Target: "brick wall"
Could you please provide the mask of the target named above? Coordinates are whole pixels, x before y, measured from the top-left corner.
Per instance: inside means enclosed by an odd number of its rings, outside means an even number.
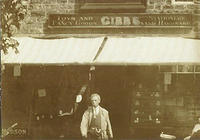
[[[195,3],[194,14],[193,15],[194,23],[193,21],[194,26],[193,31],[192,31],[195,37],[196,38],[200,39],[200,0],[196,0]]]
[[[171,1],[173,0],[148,0],[147,3],[147,8],[146,12],[149,13],[193,13],[194,9],[194,4],[175,4]]]
[[[182,13],[186,13],[193,14],[193,27],[189,36],[193,38],[200,38],[200,0],[197,0],[193,3],[195,4],[175,4],[171,1],[173,0],[148,0],[147,5],[147,7],[146,12],[149,13]]]
[[[77,9],[78,5],[75,0],[29,0],[27,7],[29,11],[29,12],[22,25],[20,30],[19,30],[17,34],[19,35],[23,35],[28,34],[36,36],[44,36],[45,32],[47,28],[48,16],[49,13],[58,13],[63,14],[74,13]],[[197,7],[195,4],[174,4],[173,5],[172,0],[147,0],[147,6],[146,13],[189,13],[194,14],[194,12]],[[197,32],[196,30],[199,30],[200,23],[198,22],[193,22],[195,23],[195,27],[192,31]],[[199,16],[196,16],[195,19],[199,18]]]
[[[18,34],[43,34],[46,27],[46,23],[48,19],[48,14],[51,13],[56,13],[63,14],[74,13],[75,7],[75,0],[29,0],[29,2],[27,6],[29,12],[24,21],[21,27],[20,31],[18,31]]]

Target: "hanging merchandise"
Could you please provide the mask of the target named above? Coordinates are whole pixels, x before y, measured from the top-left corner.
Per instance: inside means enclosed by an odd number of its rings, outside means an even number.
[[[38,115],[36,118],[39,122],[40,118]]]
[[[156,106],[160,106],[160,101],[156,101]]]
[[[145,88],[146,90],[143,89],[141,84],[138,85],[140,85],[137,91],[136,90],[134,96],[132,96],[131,105],[131,118],[134,120],[131,120],[132,126],[136,127],[139,125],[141,125],[145,127],[149,127],[150,122],[153,126],[154,125],[162,123],[160,119],[162,115],[161,114],[162,103],[161,102],[162,92],[159,86],[160,85],[156,85],[156,91],[155,88],[149,89]],[[157,119],[157,120],[154,119],[158,118]]]
[[[156,97],[160,97],[160,96],[159,92],[155,92],[154,96]]]
[[[44,89],[38,89],[38,97],[45,97],[46,95],[46,90]]]
[[[15,65],[14,67],[13,74],[15,77],[20,76],[21,76],[21,66],[19,65]]]
[[[77,95],[76,98],[76,103],[80,103],[82,100],[82,95]]]
[[[140,91],[139,93],[138,91],[136,94],[137,97],[140,97],[141,95]]]
[[[171,83],[172,77],[171,73],[164,73],[164,84],[166,85],[170,85]]]
[[[135,105],[138,106],[140,105],[140,102],[137,100],[136,99]]]
[[[92,75],[93,74],[89,73],[89,77],[88,80],[91,81],[92,77]]]
[[[152,122],[152,116],[150,115],[148,117],[150,122],[151,120]]]
[[[168,90],[168,85],[165,84],[164,87],[164,92],[167,92]]]
[[[136,118],[134,121],[134,123],[139,123],[139,118]]]
[[[138,115],[139,114],[139,110],[135,110],[134,113],[136,115]]]
[[[156,116],[160,116],[160,114],[161,114],[159,110],[156,111]]]
[[[157,117],[156,120],[156,124],[160,124],[160,121]]]

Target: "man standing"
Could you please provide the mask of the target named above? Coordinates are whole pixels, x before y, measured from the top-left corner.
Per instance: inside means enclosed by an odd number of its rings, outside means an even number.
[[[87,109],[84,113],[82,119],[80,127],[82,137],[84,138],[91,139],[106,140],[109,138],[113,138],[113,135],[110,121],[109,117],[108,112],[107,110],[99,106],[101,99],[99,95],[95,93],[90,96],[92,106]]]

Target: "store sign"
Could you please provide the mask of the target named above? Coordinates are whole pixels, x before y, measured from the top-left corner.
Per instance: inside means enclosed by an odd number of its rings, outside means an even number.
[[[165,27],[163,26],[172,27],[185,27],[192,26],[192,16],[188,14],[114,14],[116,15],[108,14],[97,14],[93,15],[89,14],[50,14],[49,17],[49,27],[52,28],[102,28],[106,27],[111,28],[118,27],[116,28],[121,28],[126,27],[124,28],[137,27]]]

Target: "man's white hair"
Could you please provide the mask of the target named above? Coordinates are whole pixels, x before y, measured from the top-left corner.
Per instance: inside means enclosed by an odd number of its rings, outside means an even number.
[[[99,100],[100,102],[101,100],[101,98],[99,94],[97,93],[93,93],[92,95],[91,93],[90,99],[93,99],[91,98],[96,96]]]

